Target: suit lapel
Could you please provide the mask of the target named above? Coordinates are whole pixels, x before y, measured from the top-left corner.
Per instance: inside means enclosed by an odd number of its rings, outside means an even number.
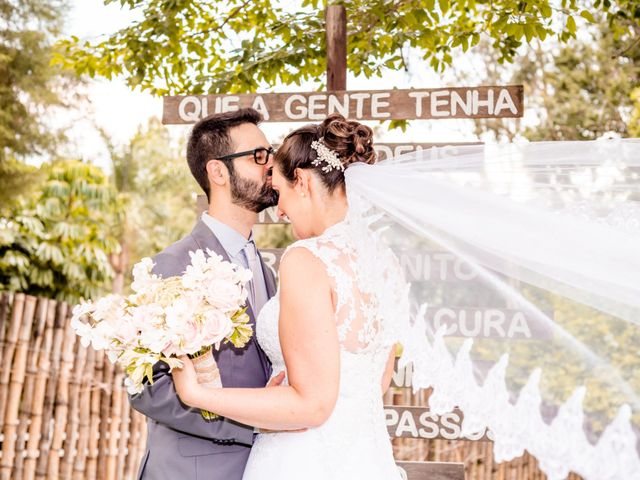
[[[198,245],[206,253],[206,249],[210,249],[222,256],[225,261],[230,261],[230,258],[211,229],[200,219],[196,224],[191,234]]]
[[[277,288],[274,276],[272,271],[265,263],[259,250],[257,250],[260,259],[263,276],[265,280],[266,287],[268,299],[274,296],[276,292],[276,288]]]

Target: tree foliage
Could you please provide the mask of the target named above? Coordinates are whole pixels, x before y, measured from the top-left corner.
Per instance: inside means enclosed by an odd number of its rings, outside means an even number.
[[[119,244],[111,233],[119,218],[120,210],[115,189],[110,185],[108,177],[97,167],[75,160],[67,160],[44,166],[49,172],[39,195],[32,199],[23,201],[13,209],[10,216],[0,218],[0,286],[5,289],[62,300],[73,303],[82,298],[93,298],[110,289],[113,272],[108,259],[108,255],[119,250]]]
[[[110,153],[113,166],[113,174],[112,181],[124,206],[122,221],[114,232],[122,246],[122,251],[111,255],[111,262],[117,274],[113,289],[120,292],[124,287],[132,265],[144,257],[152,256],[188,233],[195,223],[196,192],[200,190],[191,176],[184,154],[184,145],[173,143],[166,128],[156,119],[152,118],[145,127],[138,130],[127,146],[121,149],[115,147],[103,131],[103,137]]]
[[[2,187],[0,190],[0,217],[8,215],[15,201],[17,201],[17,193],[24,195],[28,195],[33,194],[38,185],[42,183],[42,171],[36,167],[21,162],[13,158],[10,158],[0,163],[0,180]]]
[[[131,87],[139,87],[158,95],[182,93],[230,93],[256,91],[259,87],[310,81],[319,82],[326,70],[324,3],[319,0],[305,0],[294,6],[289,2],[272,2],[268,0],[230,0],[226,2],[209,2],[193,0],[105,0],[105,3],[118,3],[139,13],[142,19],[102,40],[82,40],[74,38],[63,41],[57,61],[83,74],[105,76],[123,75]],[[347,9],[348,28],[348,70],[355,75],[380,76],[388,69],[406,68],[406,49],[418,50],[426,62],[439,71],[451,64],[456,54],[466,51],[485,39],[497,53],[499,62],[512,61],[519,46],[537,39],[555,38],[564,43],[575,36],[581,24],[594,21],[593,13],[599,12],[606,17],[610,29],[617,38],[636,39],[640,22],[640,7],[635,0],[403,0],[353,0],[342,2]]]
[[[475,121],[477,135],[491,132],[498,138],[512,139],[521,135],[532,141],[551,140],[592,140],[610,132],[615,132],[623,136],[634,135],[628,124],[630,110],[632,106],[631,92],[640,82],[640,48],[637,44],[629,45],[615,38],[604,21],[593,26],[578,38],[565,45],[550,42],[544,45],[538,44],[517,57],[514,65],[508,68],[497,66],[494,52],[482,44],[478,50],[479,57],[486,69],[482,76],[491,83],[516,83],[525,85],[528,118],[535,118],[535,123],[523,127],[521,123],[500,119],[484,119]]]
[[[26,157],[43,154],[53,154],[63,136],[60,131],[54,131],[46,114],[56,107],[64,108],[68,102],[66,92],[72,91],[69,87],[77,82],[75,76],[51,65],[53,53],[52,45],[56,37],[60,35],[68,0],[0,0],[0,180],[3,186],[0,196],[0,204],[6,205],[20,194],[27,192],[31,186],[39,181],[33,170],[20,161]]]
[[[632,137],[640,137],[640,87],[636,87],[631,93],[630,97],[633,103],[633,108],[629,125],[629,132]]]
[[[53,56],[51,44],[60,31],[63,19],[62,14],[66,8],[64,0],[49,1],[41,0],[0,0],[0,9],[2,21],[0,21],[0,163],[12,156],[24,156],[47,150],[54,142],[54,136],[45,122],[42,113],[46,107],[61,104],[60,96],[55,84],[60,80],[60,70],[49,65]]]

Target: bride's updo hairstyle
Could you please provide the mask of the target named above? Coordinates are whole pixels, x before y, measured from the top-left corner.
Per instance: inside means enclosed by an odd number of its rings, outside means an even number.
[[[373,131],[367,126],[355,121],[349,121],[339,114],[332,114],[319,124],[310,124],[293,131],[285,138],[282,144],[278,149],[274,161],[274,168],[278,168],[280,173],[291,183],[295,182],[297,168],[314,170],[330,193],[339,187],[344,190],[345,180],[344,171],[338,168],[322,169],[328,165],[324,161],[318,162],[318,153],[312,146],[312,142],[318,142],[321,138],[323,144],[338,156],[341,164],[345,168],[352,164],[360,162],[372,165],[376,160],[376,155],[373,148]],[[319,164],[314,166],[314,161]]]

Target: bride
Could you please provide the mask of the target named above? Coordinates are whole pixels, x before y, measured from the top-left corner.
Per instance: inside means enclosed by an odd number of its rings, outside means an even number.
[[[260,434],[254,444],[243,479],[291,479],[303,476],[308,479],[348,479],[361,478],[388,480],[399,477],[385,423],[382,395],[389,386],[393,369],[400,315],[409,315],[407,292],[399,265],[390,249],[374,236],[368,235],[362,216],[351,215],[345,188],[345,168],[351,164],[375,162],[371,128],[334,114],[320,124],[305,126],[291,133],[283,142],[274,161],[272,185],[279,194],[278,213],[290,219],[297,241],[287,249],[281,260],[279,293],[263,307],[257,322],[257,340],[272,362],[274,375],[286,371],[286,380],[282,386],[257,389],[224,388],[208,389],[198,385],[191,361],[184,359],[185,367],[172,373],[177,392],[184,403],[269,432]]]
[[[285,386],[256,389],[207,389],[198,385],[191,361],[171,374],[182,402],[270,432],[258,435],[245,470],[245,479],[399,479],[387,433],[381,397],[390,384],[396,343],[402,346],[400,365],[412,364],[414,390],[430,387],[429,413],[443,414],[457,407],[464,413],[462,432],[465,436],[489,429],[496,462],[510,460],[528,451],[551,480],[564,479],[572,470],[588,480],[637,478],[640,466],[640,280],[640,139],[472,146],[453,151],[417,152],[374,165],[371,129],[335,114],[320,124],[302,127],[286,137],[274,160],[272,186],[279,191],[279,214],[288,216],[299,240],[287,249],[280,264],[280,292],[264,306],[257,322],[257,339],[272,361],[274,373],[286,372]]]

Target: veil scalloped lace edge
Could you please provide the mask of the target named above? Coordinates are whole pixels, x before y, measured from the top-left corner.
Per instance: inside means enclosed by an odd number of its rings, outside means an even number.
[[[540,412],[542,400],[539,388],[541,369],[534,370],[521,390],[515,404],[510,401],[505,376],[509,360],[506,353],[490,370],[481,386],[476,380],[470,355],[473,339],[466,339],[454,358],[444,343],[444,326],[436,332],[432,344],[428,339],[419,347],[415,342],[405,350],[399,364],[400,368],[413,363],[413,391],[432,386],[433,392],[429,400],[430,409],[437,414],[443,414],[457,407],[463,412],[462,435],[468,436],[487,429],[494,444],[494,457],[497,462],[509,461],[528,452],[536,458],[542,471],[552,480],[565,479],[571,471],[588,480],[629,480],[640,477],[640,459],[636,446],[637,439],[632,427],[630,406],[622,404],[615,418],[605,429],[594,446],[590,443],[583,428],[584,416],[582,405],[586,389],[579,386],[562,406],[549,425],[544,421]],[[413,339],[420,338],[415,330],[409,337]],[[420,329],[418,325],[424,322],[416,322],[415,329]]]

